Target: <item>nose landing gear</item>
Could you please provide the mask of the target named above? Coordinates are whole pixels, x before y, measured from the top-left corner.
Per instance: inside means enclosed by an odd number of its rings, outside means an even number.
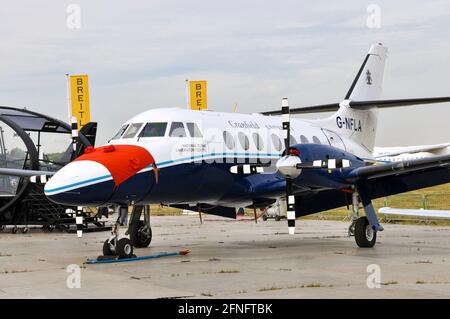
[[[133,254],[134,248],[132,247],[141,248],[147,247],[150,245],[152,238],[152,232],[150,224],[150,210],[148,206],[134,205],[131,218],[126,235],[129,235],[129,239],[125,237],[119,239],[119,228],[120,224],[123,220],[123,214],[127,212],[125,207],[121,207],[119,210],[119,215],[115,224],[112,230],[111,235],[103,244],[103,256],[100,256],[99,259],[109,259],[116,258],[120,259],[137,257]],[[144,220],[140,220],[143,211],[144,215]]]

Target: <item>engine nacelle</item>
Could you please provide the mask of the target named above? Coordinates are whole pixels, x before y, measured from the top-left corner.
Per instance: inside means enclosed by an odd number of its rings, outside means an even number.
[[[325,187],[328,188],[344,188],[350,186],[343,178],[343,171],[353,169],[361,166],[365,166],[364,160],[348,152],[328,145],[312,144],[297,144],[290,147],[288,151],[289,156],[280,159],[280,164],[284,161],[288,160],[293,163],[296,161],[301,165],[297,165],[297,176],[290,173],[296,184],[317,188]],[[283,168],[279,168],[280,172],[283,173]]]

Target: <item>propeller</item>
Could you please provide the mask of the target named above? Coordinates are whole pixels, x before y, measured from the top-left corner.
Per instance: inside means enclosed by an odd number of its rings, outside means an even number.
[[[295,173],[291,175],[291,172],[285,172],[286,184],[286,191],[287,213],[288,230],[290,235],[295,235],[295,222],[296,218],[295,211],[295,197],[293,194],[293,180]],[[295,159],[290,158],[293,156],[289,153],[290,141],[290,112],[288,100],[287,98],[283,98],[281,107],[282,109],[282,125],[284,142],[285,146],[284,153],[284,160],[292,162],[292,160],[296,161],[300,161],[297,155]],[[280,169],[277,161],[277,168],[283,173]],[[298,162],[295,166],[296,171],[297,169],[296,165],[300,164]]]
[[[302,162],[300,155],[300,150],[296,148],[290,148],[290,112],[289,103],[287,98],[283,98],[281,107],[282,121],[282,137],[284,141],[284,150],[281,158],[276,163],[276,171],[273,170],[273,165],[269,164],[249,164],[235,165],[230,168],[230,172],[234,174],[242,174],[244,175],[265,173],[269,172],[273,173],[277,171],[286,179],[286,191],[287,217],[289,234],[295,234],[295,222],[296,218],[295,211],[295,206],[294,185],[293,180],[299,176],[303,169],[327,169],[330,174],[332,170],[339,170],[343,168],[347,168],[351,166],[351,161],[347,159],[336,159],[314,160],[311,162]]]
[[[78,154],[78,139],[79,135],[78,126],[78,120],[75,116],[71,116],[71,128],[72,142],[73,154],[73,158],[76,158]],[[83,234],[83,207],[79,206],[77,206],[76,213],[76,218],[75,218],[77,230],[77,238],[81,238]]]

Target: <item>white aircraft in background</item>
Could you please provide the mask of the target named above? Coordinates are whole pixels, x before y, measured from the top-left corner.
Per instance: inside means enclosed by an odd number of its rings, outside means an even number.
[[[379,160],[389,162],[395,162],[414,159],[421,159],[427,157],[439,155],[446,155],[450,154],[450,143],[442,143],[444,144],[424,145],[415,146],[397,147],[375,147],[373,153],[374,157]]]
[[[88,148],[85,153],[54,174],[45,186],[45,194],[51,201],[74,206],[131,205],[135,208],[129,228],[130,240],[126,238],[119,239],[116,232],[104,244],[104,254],[114,253],[124,258],[131,255],[133,245],[137,247],[148,246],[151,240],[150,218],[145,216],[145,222],[139,220],[145,205],[159,203],[183,209],[198,210],[207,213],[236,219],[237,207],[267,208],[281,198],[287,198],[287,217],[289,234],[295,234],[295,218],[351,204],[354,215],[350,229],[359,247],[374,247],[377,232],[383,230],[372,204],[372,199],[450,182],[450,155],[392,163],[379,164],[372,154],[376,133],[378,108],[450,102],[450,97],[391,100],[380,100],[384,68],[387,49],[381,44],[374,44],[371,48],[342,102],[294,109],[290,110],[287,99],[282,99],[282,110],[253,114],[228,113],[170,108],[153,109],[137,115],[125,123],[107,145],[96,148]],[[290,119],[290,114],[337,111],[331,117],[317,120]],[[359,216],[360,203],[367,216]]]

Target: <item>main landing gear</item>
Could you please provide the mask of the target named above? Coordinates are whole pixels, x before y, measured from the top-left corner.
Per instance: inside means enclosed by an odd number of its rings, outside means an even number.
[[[134,247],[139,248],[144,248],[149,246],[151,242],[152,238],[152,230],[150,224],[150,209],[148,205],[146,206],[134,206],[133,208],[132,217],[127,231],[130,235],[130,239]],[[143,211],[144,220],[140,220]]]
[[[148,206],[136,205],[133,206],[132,215],[126,234],[130,237],[129,239],[125,237],[119,239],[119,229],[121,218],[127,212],[128,206],[121,206],[119,210],[119,215],[111,233],[111,236],[103,243],[103,258],[117,258],[122,259],[136,257],[133,253],[134,247],[139,248],[147,247],[150,245],[152,238],[152,231],[150,225],[150,210]],[[143,211],[144,213],[144,221],[140,220]]]
[[[379,223],[377,218],[367,189],[365,185],[360,185],[352,194],[352,222],[348,230],[348,236],[355,236],[355,241],[358,246],[362,248],[371,248],[375,245],[377,237],[377,232],[383,230],[383,228]],[[362,203],[366,214],[366,216],[359,216],[360,203]]]

